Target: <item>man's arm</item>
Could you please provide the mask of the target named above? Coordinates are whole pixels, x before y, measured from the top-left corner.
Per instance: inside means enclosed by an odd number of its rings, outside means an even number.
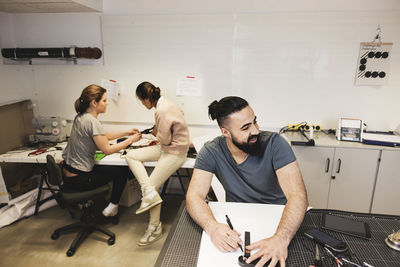
[[[287,256],[287,247],[298,229],[303,220],[308,204],[306,191],[299,168],[296,161],[295,161],[275,171],[276,172],[279,183],[287,199],[287,202],[277,229],[273,236],[256,242],[246,247],[248,250],[260,249],[251,255],[247,261],[249,263],[258,258],[261,258],[256,267],[262,267],[270,258],[271,260],[269,267],[275,266],[278,261],[280,262],[280,266],[284,267]]]
[[[200,225],[209,236],[214,245],[223,252],[235,251],[238,247],[238,243],[242,243],[239,233],[230,229],[228,225],[216,222],[211,210],[205,200],[211,185],[213,174],[209,172],[195,168],[190,183],[186,196],[186,208],[188,212],[198,225]]]

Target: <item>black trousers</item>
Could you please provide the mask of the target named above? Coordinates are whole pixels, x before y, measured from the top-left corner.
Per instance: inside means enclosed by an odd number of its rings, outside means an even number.
[[[106,184],[111,181],[113,182],[111,195],[110,202],[114,204],[118,204],[125,186],[127,178],[129,174],[129,170],[127,167],[117,166],[103,166],[95,165],[91,172],[80,172],[77,176],[69,177],[64,177],[63,191],[68,192],[82,192],[94,189]]]

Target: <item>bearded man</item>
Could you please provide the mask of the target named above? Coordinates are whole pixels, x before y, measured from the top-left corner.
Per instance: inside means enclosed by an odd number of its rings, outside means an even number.
[[[190,215],[204,230],[210,237],[214,245],[220,250],[226,252],[235,251],[242,242],[239,233],[230,229],[228,225],[216,221],[209,207],[205,202],[205,198],[208,193],[213,175],[217,177],[225,189],[226,195],[226,201],[252,203],[281,204],[285,206],[278,228],[273,236],[253,243],[246,247],[247,250],[258,250],[247,259],[247,264],[259,258],[256,267],[261,267],[268,262],[270,267],[274,266],[279,262],[284,267],[287,256],[287,248],[303,219],[308,205],[306,191],[294,153],[286,141],[276,133],[260,131],[254,111],[245,99],[234,96],[229,96],[213,102],[209,106],[209,116],[218,122],[222,135],[206,143],[198,154],[186,198],[186,208]]]

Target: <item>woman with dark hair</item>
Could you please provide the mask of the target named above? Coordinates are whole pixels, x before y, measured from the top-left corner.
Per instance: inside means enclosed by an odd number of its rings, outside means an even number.
[[[64,160],[63,164],[64,182],[63,186],[65,190],[78,191],[85,191],[93,189],[113,181],[112,191],[109,205],[103,211],[103,216],[115,216],[118,212],[118,204],[126,183],[127,173],[123,168],[119,167],[101,166],[95,165],[95,161],[94,156],[97,148],[107,155],[117,152],[134,142],[140,139],[141,135],[137,129],[131,129],[127,131],[115,132],[105,132],[101,124],[98,119],[99,114],[106,112],[107,100],[105,89],[97,85],[89,85],[82,91],[81,95],[75,102],[75,109],[77,114],[74,120],[69,140],[62,156]],[[124,141],[111,146],[108,141],[128,135],[128,138]]]
[[[183,111],[177,106],[164,97],[160,95],[160,89],[149,82],[144,82],[139,84],[136,90],[136,96],[147,109],[155,108],[155,126],[152,132],[160,142],[158,145],[132,150],[125,156],[129,167],[140,184],[142,191],[142,201],[140,207],[135,213],[138,214],[150,210],[150,220],[148,228],[143,236],[138,243],[139,246],[145,246],[150,244],[161,238],[162,232],[162,226],[160,220],[161,205],[162,200],[157,191],[162,184],[177,170],[181,167],[186,160],[187,154],[189,147],[189,133],[187,125],[184,118]],[[158,161],[150,176],[149,177],[142,161]]]

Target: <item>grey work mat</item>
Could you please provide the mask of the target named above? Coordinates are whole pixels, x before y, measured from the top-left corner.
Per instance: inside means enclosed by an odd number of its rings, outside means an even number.
[[[178,212],[171,230],[155,265],[155,266],[170,267],[196,267],[197,265],[198,257],[200,246],[202,230],[192,219],[185,209],[185,202],[183,202]]]
[[[369,224],[371,231],[371,240],[367,240],[333,231],[323,229],[321,230],[332,236],[345,242],[349,246],[349,251],[344,257],[360,265],[364,262],[376,267],[400,267],[400,252],[394,250],[390,248],[385,244],[384,239],[394,230],[396,231],[400,229],[400,217],[396,216],[375,215],[351,213],[337,211],[329,211],[328,213],[350,219],[366,222]],[[311,210],[306,216],[300,228],[289,246],[289,255],[287,261],[287,266],[307,266],[313,262],[315,250],[315,242],[303,235],[304,231],[313,228],[319,228],[321,223],[322,214],[328,211]],[[326,266],[336,266],[334,259],[322,248],[320,247],[321,256]],[[348,264],[342,266],[352,266]]]
[[[366,222],[370,225],[371,231],[371,240],[367,240],[327,230],[322,230],[330,235],[347,243],[350,249],[350,254],[345,255],[345,258],[357,263],[367,262],[369,264],[376,267],[400,267],[400,252],[390,249],[384,242],[385,237],[394,230],[396,231],[400,229],[400,217],[396,216],[374,215],[357,214],[344,212],[329,211],[329,213],[347,218],[353,219]],[[173,227],[161,252],[155,266],[172,267],[195,267],[197,264],[201,238],[202,230],[191,218],[184,208],[183,203],[179,211]],[[314,262],[315,242],[306,237],[303,232],[311,228],[319,228],[323,212],[324,214],[328,211],[316,210],[310,210],[307,214],[299,230],[289,246],[289,251],[286,266],[292,267],[308,266]],[[334,261],[322,247],[320,247],[321,257],[327,267],[336,265]],[[343,264],[343,267],[352,265]]]

